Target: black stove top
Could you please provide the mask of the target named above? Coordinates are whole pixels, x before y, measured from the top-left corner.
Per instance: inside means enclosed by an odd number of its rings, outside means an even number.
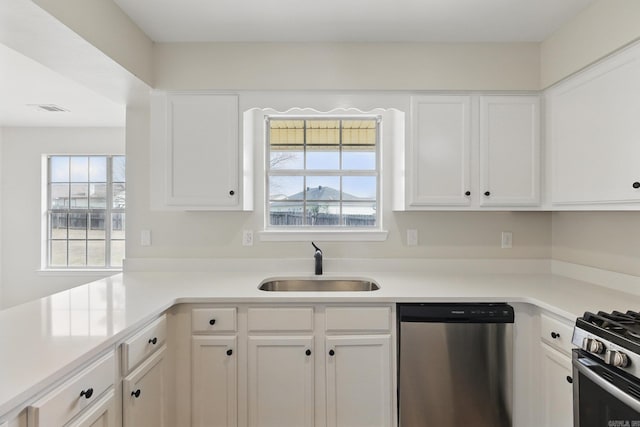
[[[576,320],[576,326],[595,335],[606,339],[637,354],[640,354],[640,313],[632,311],[623,312],[615,311],[608,313],[600,311],[596,314],[589,312],[585,312],[584,315]]]

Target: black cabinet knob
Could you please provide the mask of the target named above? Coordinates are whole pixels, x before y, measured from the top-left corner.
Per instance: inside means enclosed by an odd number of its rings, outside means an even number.
[[[228,349],[226,352],[227,355],[230,356],[233,354],[233,350],[232,349]]]
[[[331,356],[334,356],[335,354],[335,352],[332,348],[329,352],[330,357]]]
[[[637,189],[640,188],[640,182],[635,182],[632,184],[633,188]]]
[[[230,190],[229,193],[230,196],[232,196],[236,193],[235,192],[234,190]]]
[[[465,194],[465,196],[470,196],[471,194],[471,192],[470,191],[466,191]]]
[[[486,196],[490,196],[490,192],[489,191],[485,191],[487,192],[484,192],[485,197]]]
[[[566,381],[571,384],[572,382],[573,384],[573,380],[571,376],[566,376]]]
[[[158,341],[156,336],[155,338],[154,336],[154,338],[148,340],[148,343],[154,345],[156,345]]]
[[[556,332],[553,332],[552,330],[551,334],[550,334],[553,339],[556,339],[560,337],[560,334]]]
[[[131,392],[131,396],[136,397],[134,398],[139,398],[141,393],[140,389],[138,389],[136,390]]]
[[[306,355],[309,356],[311,355],[311,350],[309,349],[308,348],[305,352]]]
[[[215,319],[211,319],[209,322],[209,324],[213,326],[216,322],[216,321]]]
[[[89,399],[92,397],[93,393],[93,388],[89,388],[86,390],[81,391],[80,396],[82,397],[86,397],[84,398]]]

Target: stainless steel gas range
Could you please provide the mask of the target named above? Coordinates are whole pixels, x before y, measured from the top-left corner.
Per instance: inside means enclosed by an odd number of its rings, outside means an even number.
[[[610,313],[601,312],[595,313],[587,312],[576,320],[572,343],[579,348],[573,350],[572,363],[573,367],[574,427],[640,427],[640,313],[631,311],[623,312],[614,311]]]

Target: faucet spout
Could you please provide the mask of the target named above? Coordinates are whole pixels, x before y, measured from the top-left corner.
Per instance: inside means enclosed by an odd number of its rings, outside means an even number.
[[[323,273],[323,268],[322,264],[323,260],[323,254],[321,249],[313,242],[311,242],[313,247],[315,248],[314,258],[315,260],[315,275],[322,275]]]

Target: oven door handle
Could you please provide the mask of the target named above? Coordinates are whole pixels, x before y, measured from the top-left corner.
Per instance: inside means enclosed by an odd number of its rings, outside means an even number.
[[[574,364],[578,371],[597,385],[628,406],[632,408],[635,412],[640,412],[640,401],[634,398],[630,395],[624,392],[614,385],[610,383],[597,374],[595,373],[582,363],[580,359],[577,359]]]

